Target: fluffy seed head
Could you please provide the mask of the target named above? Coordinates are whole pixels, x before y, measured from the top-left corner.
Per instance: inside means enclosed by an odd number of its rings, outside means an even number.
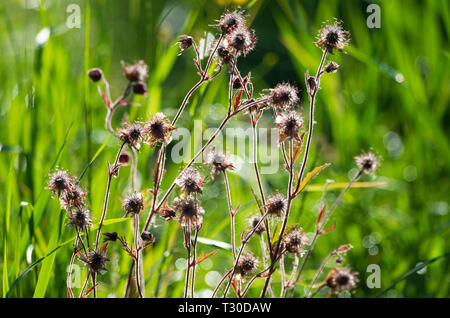
[[[129,214],[139,214],[144,208],[144,199],[142,193],[138,192],[133,192],[125,196],[122,203],[122,207],[125,211],[126,212],[126,216]]]
[[[169,121],[163,113],[156,113],[149,122],[145,125],[145,130],[148,136],[146,143],[150,145],[151,147],[155,146],[159,141],[167,145],[171,140],[171,132],[176,128],[171,125]]]
[[[86,204],[85,202],[85,198],[87,194],[88,193],[84,192],[82,188],[77,185],[73,184],[72,183],[63,193],[60,197],[61,206],[65,209],[68,210],[82,207]]]
[[[254,49],[256,41],[255,33],[253,29],[249,29],[244,26],[242,26],[235,29],[227,36],[226,40],[229,44],[232,47],[239,53],[243,54],[245,56]]]
[[[299,102],[299,97],[297,96],[298,90],[296,86],[286,82],[282,82],[277,84],[273,89],[269,89],[271,96],[271,104],[276,107],[285,108],[295,105]]]
[[[181,173],[175,181],[178,186],[182,189],[188,194],[195,193],[202,193],[202,186],[204,182],[204,180],[201,175],[199,171],[191,167],[188,167]]]
[[[219,173],[223,172],[227,169],[233,170],[234,168],[233,164],[231,162],[228,158],[227,154],[217,151],[214,147],[207,155],[206,160],[206,164],[210,167],[211,171],[211,173],[213,177]]]
[[[265,207],[267,213],[281,217],[284,213],[286,211],[287,205],[287,201],[281,193],[275,193],[268,197]]]
[[[121,140],[126,143],[131,147],[137,150],[139,150],[141,145],[141,141],[145,138],[146,133],[142,123],[138,122],[136,122],[132,124],[125,123],[123,129],[119,130],[120,140]]]
[[[69,210],[68,212],[69,216],[68,217],[68,221],[67,225],[68,225],[80,228],[88,227],[92,227],[92,217],[90,216],[90,212],[88,209],[84,208],[76,208],[78,209]]]
[[[283,243],[284,241],[287,251],[294,254],[299,254],[302,250],[304,246],[308,241],[308,240],[307,236],[302,233],[301,229],[292,229],[283,239]]]
[[[256,270],[258,264],[258,260],[253,256],[251,255],[245,255],[241,256],[238,262],[236,269],[237,273],[243,276],[250,274]]]
[[[221,29],[223,34],[227,34],[235,29],[240,26],[245,25],[245,20],[242,11],[237,11],[229,12],[227,9],[220,18],[219,22],[219,26]]]
[[[48,185],[46,188],[51,190],[52,191],[52,195],[53,197],[56,193],[60,198],[61,193],[68,189],[70,186],[73,180],[66,171],[62,169],[57,169],[55,172],[49,175]]]
[[[343,48],[350,42],[349,36],[349,32],[344,30],[342,27],[343,22],[335,20],[335,22],[331,24],[327,24],[322,28],[320,29],[317,38],[319,39],[315,43],[316,46],[326,49],[330,53],[332,54],[334,49],[338,50],[338,51],[342,52]]]
[[[89,267],[92,272],[97,273],[101,271],[107,271],[106,267],[105,267],[107,262],[109,262],[109,258],[106,257],[106,247],[104,250],[103,248],[99,251],[95,251],[89,252],[87,256],[81,258],[82,261]]]
[[[334,268],[328,273],[326,281],[328,286],[333,294],[338,294],[342,291],[349,291],[356,287],[360,280],[357,277],[358,273],[352,271],[348,268]]]
[[[294,138],[299,140],[298,134],[300,129],[303,125],[304,120],[301,115],[297,112],[293,110],[289,110],[283,112],[277,116],[275,121],[279,128],[279,143],[281,143],[285,140]]]
[[[123,62],[122,62],[124,73],[126,77],[130,82],[145,81],[145,80],[148,76],[148,67],[146,63],[141,60],[136,63],[132,64],[127,64]]]
[[[178,214],[177,219],[183,227],[198,227],[202,225],[203,219],[204,209],[200,206],[200,202],[195,198],[191,196],[184,198],[175,198],[174,203],[175,210]]]
[[[249,224],[251,229],[255,229],[255,233],[259,235],[261,235],[264,231],[265,230],[262,222],[259,224],[261,217],[257,215],[253,215],[249,220]]]
[[[380,162],[380,158],[375,155],[371,152],[361,152],[363,153],[359,156],[355,157],[355,161],[358,167],[365,173],[371,175],[375,175],[376,170],[377,170],[381,163]]]

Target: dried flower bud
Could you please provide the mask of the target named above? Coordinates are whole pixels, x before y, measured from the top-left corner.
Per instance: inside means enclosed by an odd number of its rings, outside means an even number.
[[[237,11],[229,12],[227,9],[222,16],[220,18],[219,22],[219,26],[221,29],[223,34],[227,34],[235,29],[240,26],[245,25],[245,20],[242,11]]]
[[[68,215],[68,221],[67,225],[68,225],[80,228],[88,227],[92,227],[92,217],[90,216],[90,212],[88,209],[84,208],[76,208],[78,209],[68,210],[69,217]]]
[[[288,83],[282,82],[284,83],[278,83],[273,89],[269,89],[271,96],[271,104],[276,107],[285,108],[292,106],[299,102],[299,99],[297,95],[298,91],[295,85],[292,85]]]
[[[326,280],[327,285],[331,288],[331,293],[338,294],[342,291],[349,291],[356,287],[359,282],[356,272],[351,272],[350,268],[333,268],[328,274]]]
[[[134,192],[129,194],[123,199],[122,207],[125,211],[126,212],[126,216],[129,214],[139,214],[144,208],[144,201],[142,193],[138,192]]]
[[[294,254],[299,254],[302,250],[304,246],[308,241],[308,237],[302,233],[301,229],[293,229],[282,239],[285,244],[287,251]]]
[[[238,89],[242,87],[242,82],[238,76],[233,82],[233,89]]]
[[[297,111],[286,111],[282,113],[277,116],[275,122],[279,127],[279,143],[281,144],[284,140],[289,139],[295,138],[295,139],[299,140],[298,134],[300,129],[303,125],[304,120]]]
[[[142,231],[141,238],[142,240],[147,243],[153,243],[155,241],[155,237],[154,236],[151,232],[145,231],[143,233]]]
[[[145,138],[146,134],[146,132],[143,125],[139,122],[136,122],[132,124],[125,123],[123,129],[119,130],[120,140],[128,144],[129,147],[138,150],[140,149],[140,145],[141,141]]]
[[[148,67],[146,63],[141,60],[134,64],[126,64],[122,62],[124,73],[126,77],[130,82],[145,81],[145,80],[148,76]]]
[[[350,42],[349,36],[349,32],[344,30],[342,27],[343,22],[335,20],[334,24],[328,24],[319,30],[318,39],[315,43],[316,46],[326,49],[329,53],[333,54],[333,50],[335,49],[342,52],[343,48]]]
[[[266,210],[268,214],[275,215],[279,217],[280,217],[285,213],[287,206],[287,201],[281,193],[276,193],[269,196],[269,197],[266,202],[265,209]]]
[[[177,41],[179,45],[180,49],[180,53],[177,55],[180,55],[186,50],[193,45],[193,38],[190,36],[186,35],[182,35],[178,41]]]
[[[380,165],[380,158],[375,155],[371,152],[366,153],[362,152],[363,153],[359,156],[355,157],[355,161],[360,170],[362,170],[365,174],[374,175],[376,171]]]
[[[139,81],[133,84],[133,93],[139,95],[146,95],[147,93],[147,86],[145,82]]]
[[[97,82],[101,80],[103,76],[102,70],[99,68],[93,68],[88,71],[88,75],[92,81],[93,82]]]
[[[104,233],[103,235],[105,236],[104,241],[105,242],[109,241],[113,242],[117,241],[118,237],[118,236],[117,232],[114,232],[110,233]]]
[[[129,163],[131,159],[131,157],[129,153],[123,150],[119,156],[119,162],[121,166],[127,166]]]
[[[79,208],[83,207],[86,203],[85,202],[85,198],[87,194],[88,193],[84,192],[82,188],[77,185],[73,184],[61,195],[60,200],[62,207],[67,210],[72,209]]]
[[[174,203],[175,211],[179,214],[177,218],[181,225],[181,226],[186,227],[188,226],[192,228],[201,226],[203,222],[204,209],[200,206],[200,202],[195,198],[191,196],[186,197],[188,198],[175,198]]]
[[[314,76],[310,76],[307,71],[306,74],[306,82],[307,90],[310,96],[311,95],[316,92],[317,86],[317,82]]]
[[[333,61],[331,62],[330,62],[326,65],[325,70],[328,73],[333,73],[337,71],[339,67],[339,65]]]
[[[145,130],[148,136],[146,143],[150,145],[151,147],[155,146],[159,141],[166,145],[169,144],[172,139],[171,136],[171,132],[176,128],[171,125],[169,121],[163,113],[156,113],[149,122],[145,125]]]
[[[236,272],[242,276],[246,276],[246,275],[250,274],[256,270],[258,263],[258,261],[254,256],[250,255],[242,255],[239,260],[236,268]]]
[[[249,221],[251,230],[252,229],[255,229],[255,233],[258,235],[261,235],[265,230],[263,225],[262,222],[260,224],[261,218],[261,217],[257,215],[256,215],[252,217],[251,217]]]
[[[199,172],[195,169],[191,167],[189,167],[180,173],[180,174],[175,181],[176,184],[181,188],[188,194],[195,193],[202,193],[202,186],[204,182],[204,180]]]
[[[254,49],[256,41],[255,33],[253,29],[248,29],[244,25],[233,30],[228,36],[226,40],[229,44],[231,46],[239,53],[241,53],[245,56]]]
[[[219,173],[223,172],[227,169],[233,170],[234,168],[233,164],[231,162],[228,158],[227,154],[218,151],[214,148],[207,154],[206,163],[210,168],[211,169],[211,173],[213,177]]]
[[[62,169],[57,169],[55,172],[49,175],[48,185],[46,188],[51,190],[52,192],[52,197],[56,194],[60,197],[61,193],[67,190],[70,186],[73,181],[73,178],[69,176],[68,172]]]

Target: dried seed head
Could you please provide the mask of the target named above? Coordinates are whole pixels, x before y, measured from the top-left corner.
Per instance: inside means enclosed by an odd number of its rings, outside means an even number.
[[[250,274],[256,270],[258,263],[258,261],[254,256],[250,255],[242,255],[239,260],[236,268],[236,272],[242,276],[246,276],[246,275]]]
[[[88,193],[84,192],[82,188],[77,185],[73,184],[72,183],[63,193],[60,197],[61,206],[65,209],[68,210],[82,207],[86,204],[85,202],[85,198],[87,194]]]
[[[95,251],[89,252],[87,256],[82,256],[80,259],[89,267],[92,272],[97,273],[101,271],[107,271],[106,267],[106,263],[110,261],[106,256],[106,249],[102,249],[99,251]]]
[[[262,221],[260,224],[261,218],[261,217],[257,215],[253,215],[249,220],[250,227],[251,229],[255,229],[255,233],[258,235],[261,235],[264,231],[265,230]]]
[[[283,239],[283,243],[284,241],[287,251],[294,254],[299,254],[302,250],[304,246],[308,241],[308,240],[307,236],[302,233],[301,229],[292,229]]]
[[[99,68],[93,68],[88,71],[88,75],[92,81],[93,82],[97,82],[101,80],[103,76],[102,70]]]
[[[57,169],[55,172],[49,175],[48,185],[46,188],[51,190],[52,192],[52,197],[56,194],[60,197],[61,193],[68,189],[73,181],[73,178],[69,176],[68,172],[62,169]]]
[[[147,243],[153,243],[155,241],[155,237],[154,236],[151,232],[145,231],[143,233],[142,231],[141,238],[142,240]]]
[[[175,210],[178,214],[177,218],[180,223],[182,227],[188,227],[188,226],[192,228],[201,226],[203,222],[204,209],[200,206],[200,202],[195,198],[191,196],[184,198],[175,198],[174,203]]]
[[[300,129],[303,125],[304,120],[300,114],[293,110],[285,111],[280,114],[276,118],[275,122],[279,127],[279,143],[281,143],[285,140],[294,138],[299,139],[298,134]]]
[[[270,195],[266,202],[265,208],[268,214],[275,215],[281,217],[284,213],[287,207],[287,201],[281,193],[277,193]]]
[[[118,237],[118,236],[117,232],[114,232],[110,233],[103,233],[104,237],[105,235],[104,242],[110,241],[113,242],[117,241]]]
[[[235,29],[227,36],[226,40],[230,46],[234,48],[237,52],[242,54],[245,56],[254,49],[256,41],[255,33],[253,29],[249,29],[244,26],[242,26]]]
[[[139,95],[146,95],[147,93],[147,88],[146,83],[142,81],[139,81],[133,84],[133,93]]]
[[[141,145],[141,141],[145,138],[146,134],[144,127],[141,122],[136,122],[132,124],[125,123],[123,129],[119,130],[120,140],[128,144],[129,147],[134,149],[139,150]]]
[[[68,221],[67,225],[76,227],[81,228],[88,227],[92,227],[92,217],[90,216],[90,212],[88,209],[84,208],[77,208],[72,210],[68,210]]]
[[[229,12],[227,9],[220,18],[219,22],[219,26],[221,29],[223,34],[226,34],[241,26],[245,25],[245,21],[244,16],[242,11],[237,11]]]
[[[349,32],[344,30],[342,27],[343,22],[335,20],[334,24],[327,24],[322,28],[319,31],[318,35],[318,39],[315,43],[316,46],[326,49],[329,53],[333,54],[333,50],[335,49],[342,52],[343,48],[350,42],[349,36]]]
[[[360,170],[362,170],[365,174],[374,175],[376,171],[380,165],[380,158],[375,155],[371,152],[361,152],[363,153],[359,156],[355,157],[355,161]]]
[[[339,67],[339,65],[333,61],[331,62],[330,62],[326,65],[325,70],[328,73],[333,73],[337,71]]]
[[[153,147],[159,142],[161,142],[167,145],[172,140],[171,136],[171,132],[175,129],[170,123],[163,113],[156,113],[149,122],[145,125],[145,130],[148,136],[146,143]]]
[[[202,186],[204,182],[204,180],[199,172],[195,169],[191,167],[189,167],[182,171],[182,172],[175,181],[178,186],[182,189],[188,194],[195,193],[202,193]]]
[[[233,58],[236,52],[236,50],[226,42],[222,42],[218,47],[216,53],[216,55],[218,59],[220,64],[223,65],[230,64],[233,60]]]
[[[138,192],[132,192],[134,193],[130,193],[123,199],[122,206],[126,213],[126,217],[129,214],[139,214],[144,208],[144,199],[142,193]]]
[[[148,67],[146,63],[141,60],[134,64],[127,64],[122,61],[122,62],[124,73],[126,77],[130,82],[145,81],[145,80],[148,76]]]
[[[211,169],[211,173],[213,177],[219,173],[223,172],[227,169],[233,170],[234,168],[233,164],[231,162],[228,158],[227,154],[218,151],[214,148],[207,154],[206,163],[210,168]]]
[[[328,273],[326,281],[328,286],[333,294],[338,294],[342,291],[349,291],[356,287],[360,280],[357,277],[358,273],[352,271],[348,268],[334,268]]]
[[[180,53],[177,55],[180,55],[186,50],[193,45],[193,38],[190,36],[186,35],[182,35],[178,41],[176,42],[178,43],[180,48]]]
[[[269,90],[271,94],[271,102],[273,106],[282,108],[286,108],[294,105],[300,101],[297,95],[298,91],[297,87],[289,83],[283,82],[284,83],[279,83],[273,88]]]

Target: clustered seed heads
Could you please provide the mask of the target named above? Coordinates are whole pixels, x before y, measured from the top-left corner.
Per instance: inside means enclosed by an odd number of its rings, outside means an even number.
[[[90,211],[86,208],[80,208],[78,209],[72,210],[68,210],[68,223],[66,224],[73,226],[81,228],[86,227],[92,227],[92,218],[90,215]]]
[[[270,93],[270,99],[272,106],[284,109],[295,106],[299,102],[299,98],[297,94],[298,90],[296,86],[286,82],[282,82],[277,84],[273,89],[269,89]]]
[[[145,132],[147,136],[146,143],[152,147],[153,147],[159,142],[160,142],[166,145],[169,144],[172,139],[171,136],[171,132],[176,128],[171,125],[169,121],[163,113],[156,113],[151,119],[145,126]]]
[[[139,150],[141,146],[141,142],[146,138],[146,131],[145,131],[143,123],[139,122],[136,122],[132,124],[125,123],[122,129],[119,130],[119,138],[131,148],[133,148],[137,150]]]
[[[48,183],[47,189],[50,189],[52,192],[52,197],[56,194],[60,197],[61,193],[67,190],[72,183],[73,181],[72,179],[65,170],[61,169],[57,169],[52,175],[51,173]]]

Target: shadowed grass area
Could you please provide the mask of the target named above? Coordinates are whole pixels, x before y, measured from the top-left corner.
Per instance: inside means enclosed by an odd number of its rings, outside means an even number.
[[[342,19],[353,40],[346,53],[328,57],[341,65],[338,73],[323,77],[316,107],[316,127],[307,172],[327,162],[333,163],[315,178],[293,205],[290,224],[298,223],[307,232],[313,232],[324,183],[333,178],[324,201],[330,205],[352,174],[354,156],[370,148],[384,158],[376,180],[366,177],[346,194],[335,213],[336,229],[319,239],[300,283],[306,287],[327,254],[338,245],[352,243],[346,262],[359,272],[361,283],[353,297],[448,297],[450,276],[449,241],[450,146],[449,141],[450,100],[449,59],[450,10],[448,1],[379,1],[381,12],[381,28],[369,29],[366,24],[368,1],[303,1],[297,0],[257,1],[147,1],[141,0],[119,1],[17,1],[7,0],[0,3],[0,126],[0,200],[2,297],[66,297],[66,279],[74,231],[64,226],[66,216],[45,186],[48,173],[58,165],[79,176],[90,163],[80,183],[89,193],[89,203],[96,225],[100,220],[107,178],[107,160],[112,161],[120,145],[104,127],[106,110],[95,86],[85,74],[92,67],[101,67],[110,82],[113,99],[117,98],[127,86],[120,63],[142,59],[149,65],[148,96],[134,96],[133,102],[141,106],[120,107],[113,119],[113,127],[118,127],[125,118],[145,120],[160,110],[172,119],[185,95],[198,80],[191,50],[178,57],[179,49],[175,44],[180,34],[191,34],[196,40],[216,31],[208,26],[215,23],[225,7],[232,8],[236,3],[248,8],[249,20],[258,38],[256,50],[238,62],[243,75],[251,71],[256,93],[284,80],[297,83],[301,91],[301,108],[308,113],[308,98],[304,82],[304,72],[314,73],[320,58],[320,52],[313,43],[322,22],[334,18]],[[195,291],[203,297],[216,286],[217,279],[231,267],[231,252],[221,242],[230,242],[227,201],[222,177],[207,183],[201,201],[206,213],[197,254],[219,251],[198,266]],[[183,295],[185,256],[182,232],[178,224],[157,218],[153,232],[156,237],[155,246],[144,251],[144,268],[147,297],[179,297]],[[224,71],[218,78],[202,87],[193,95],[178,124],[192,132],[192,153],[183,155],[189,160],[200,137],[196,134],[194,120],[200,120],[202,129],[217,128],[226,112],[228,76]],[[236,219],[237,234],[248,228],[248,216],[258,213],[250,188],[258,190],[251,164],[244,164],[240,170],[229,174],[233,204],[242,203]],[[99,277],[98,296],[122,297],[131,260],[116,243],[109,252],[109,272]],[[128,190],[129,167],[124,167],[112,184],[108,221],[123,217],[121,199]],[[139,154],[137,188],[148,189],[153,186],[152,175],[158,149],[144,147]],[[265,192],[284,191],[288,176],[280,159],[278,173],[262,175]],[[104,226],[108,232],[116,231],[132,242],[132,221],[121,219]],[[370,289],[366,283],[369,264],[379,264],[381,272],[381,288]],[[77,3],[81,10],[80,28],[67,28],[67,5]],[[162,188],[167,190],[182,165],[168,159]],[[270,129],[275,125],[272,112],[265,112],[258,126]],[[230,127],[250,128],[250,119],[245,114],[232,121]],[[263,284],[263,279],[256,281],[248,296],[258,297]],[[260,255],[259,241],[254,237],[248,246],[255,254]],[[272,277],[277,291],[282,277],[277,273]],[[87,273],[80,261],[80,270],[82,283]],[[228,149],[243,159],[237,149]],[[291,269],[292,260],[288,257],[286,264]],[[295,296],[304,295],[299,287]],[[148,190],[146,200],[152,199]]]

